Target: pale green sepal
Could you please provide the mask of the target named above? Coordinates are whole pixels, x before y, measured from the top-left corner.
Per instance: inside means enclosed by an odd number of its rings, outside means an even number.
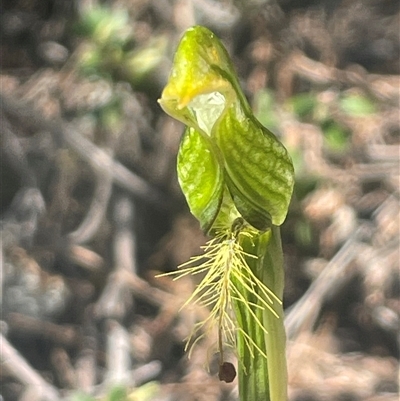
[[[217,150],[213,146],[209,138],[205,135],[189,127],[186,130],[179,149],[177,164],[178,180],[187,201],[192,214],[198,219],[204,232],[208,232],[216,218],[221,205],[224,187],[223,174],[218,158]]]
[[[218,126],[214,127],[217,144],[223,158],[227,177],[226,182],[236,205],[243,218],[260,230],[264,230],[269,227],[271,223],[278,226],[282,224],[286,216],[294,185],[294,172],[292,162],[285,148],[271,132],[264,127],[252,116],[242,111],[239,103],[232,105],[218,122]]]

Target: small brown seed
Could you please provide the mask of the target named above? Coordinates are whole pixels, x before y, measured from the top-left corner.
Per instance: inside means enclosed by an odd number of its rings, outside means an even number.
[[[219,367],[219,372],[218,376],[220,381],[225,381],[226,383],[230,383],[235,379],[236,375],[236,370],[233,364],[229,362],[223,362]]]

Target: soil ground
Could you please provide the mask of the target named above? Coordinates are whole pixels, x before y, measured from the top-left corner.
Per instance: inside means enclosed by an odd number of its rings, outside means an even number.
[[[199,342],[189,360],[183,346],[195,322],[207,316],[207,310],[180,309],[196,284],[196,279],[154,278],[158,273],[171,271],[197,253],[207,239],[189,212],[176,180],[175,163],[183,126],[165,115],[156,102],[167,80],[175,48],[185,29],[196,24],[206,25],[222,39],[232,57],[244,90],[259,120],[277,134],[292,155],[296,170],[296,189],[287,219],[282,228],[286,275],[284,300],[288,341],[289,393],[290,401],[393,401],[399,398],[398,378],[400,313],[399,249],[400,215],[399,197],[400,87],[399,3],[395,0],[309,1],[116,0],[112,1],[28,0],[4,0],[0,7],[1,231],[1,396],[3,401],[75,400],[208,401],[237,400],[237,383],[227,384],[218,381],[214,335]]]

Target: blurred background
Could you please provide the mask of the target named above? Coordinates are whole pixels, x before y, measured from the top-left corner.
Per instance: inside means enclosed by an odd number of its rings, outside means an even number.
[[[282,228],[286,275],[285,295],[290,401],[395,401],[399,396],[398,373],[400,329],[399,231],[400,53],[400,3],[395,0],[304,0],[3,0],[0,9],[0,128],[1,148],[0,189],[1,244],[0,399],[4,401],[208,401],[237,400],[237,385],[218,382],[214,334],[200,341],[189,360],[184,350],[184,341],[197,321],[206,317],[208,310],[180,308],[196,284],[196,277],[173,281],[169,277],[155,278],[158,273],[170,271],[199,252],[206,239],[187,207],[176,180],[175,163],[183,126],[164,114],[156,102],[167,80],[175,49],[184,30],[197,23],[212,29],[226,45],[256,116],[282,140],[292,156],[296,171],[296,187],[288,217]]]

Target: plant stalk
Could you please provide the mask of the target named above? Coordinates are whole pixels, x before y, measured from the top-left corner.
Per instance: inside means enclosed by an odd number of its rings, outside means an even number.
[[[234,308],[240,329],[238,333],[238,354],[240,362],[238,367],[239,393],[240,401],[287,401],[287,391],[286,342],[283,308],[282,304],[274,300],[272,307],[277,316],[267,309],[254,306],[253,310],[268,332],[267,335],[255,322],[249,311],[239,302],[235,302]],[[255,241],[245,239],[242,245],[245,252],[258,256],[258,259],[247,257],[247,262],[255,275],[282,300],[284,281],[283,258],[279,226],[274,226],[263,234]],[[243,292],[247,297],[248,301],[257,305],[260,301],[246,288],[242,288]],[[267,358],[254,346],[250,348],[246,342],[246,337],[243,332],[248,334],[252,338],[259,349],[265,352]]]

